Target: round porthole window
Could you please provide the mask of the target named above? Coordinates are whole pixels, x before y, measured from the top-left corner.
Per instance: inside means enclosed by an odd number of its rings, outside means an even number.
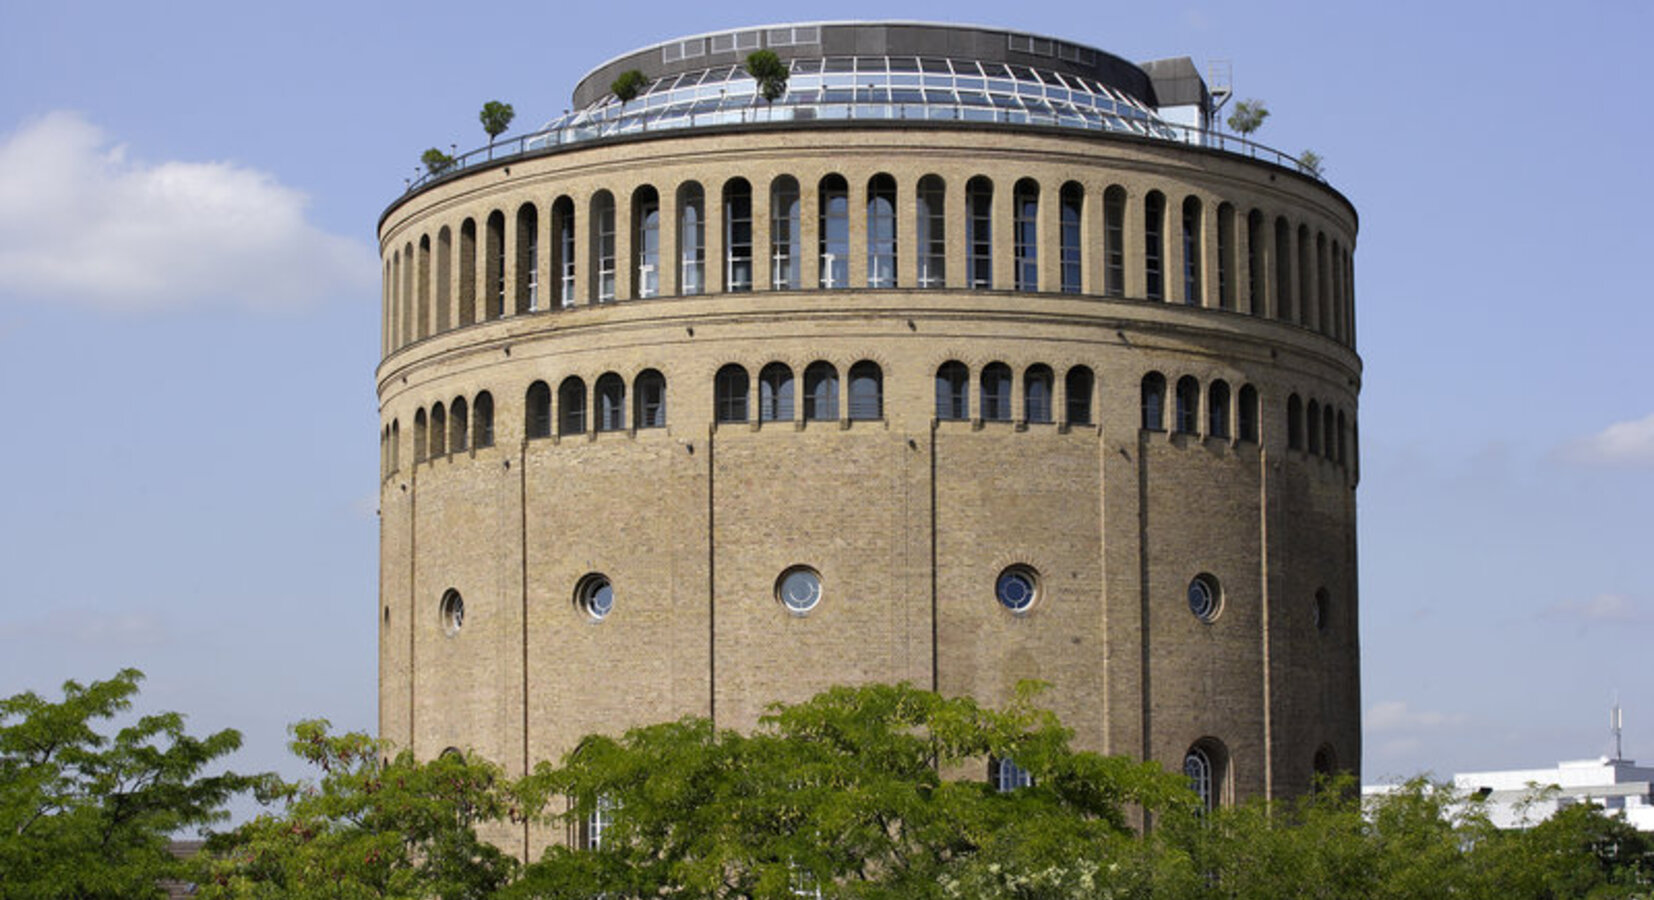
[[[1216,619],[1221,611],[1222,601],[1221,593],[1217,580],[1209,574],[1201,573],[1191,580],[1188,589],[1188,601],[1190,612],[1203,622],[1210,622]]]
[[[464,623],[464,602],[461,596],[457,591],[450,589],[442,597],[439,607],[440,622],[445,634],[451,637],[457,634],[461,629]]]
[[[793,614],[802,614],[810,611],[820,602],[822,591],[820,576],[815,570],[806,566],[795,566],[784,571],[778,579],[776,586],[777,598]]]
[[[612,584],[606,576],[598,573],[592,573],[582,578],[576,587],[576,605],[595,621],[602,621],[612,610],[614,601]]]
[[[1016,613],[1023,613],[1030,609],[1038,597],[1039,589],[1039,581],[1037,572],[1028,566],[1016,565],[1007,568],[1000,573],[996,582],[996,597],[999,603],[1007,609]]]

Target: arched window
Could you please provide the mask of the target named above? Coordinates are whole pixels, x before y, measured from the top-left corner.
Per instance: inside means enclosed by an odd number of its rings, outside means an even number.
[[[1151,300],[1164,300],[1164,254],[1165,198],[1159,191],[1151,191],[1146,195],[1144,204],[1145,276],[1145,296]]]
[[[1078,182],[1069,181],[1062,186],[1060,194],[1060,236],[1061,290],[1066,293],[1079,293],[1082,288],[1082,272],[1083,258],[1082,229],[1084,198],[1084,189]]]
[[[1184,376],[1177,381],[1176,390],[1175,430],[1179,433],[1194,434],[1198,429],[1199,389],[1197,380],[1191,376]]]
[[[1235,239],[1236,215],[1234,207],[1228,203],[1221,203],[1218,208],[1217,231],[1217,258],[1218,298],[1220,309],[1235,310]]]
[[[428,235],[422,235],[419,242],[416,277],[417,308],[416,317],[420,337],[428,336],[431,322],[430,297],[430,258],[431,254],[430,239]]]
[[[468,406],[464,397],[455,397],[450,406],[450,451],[456,453],[465,452],[468,448],[469,429],[470,425],[469,421]]]
[[[1336,460],[1337,431],[1336,424],[1336,414],[1334,408],[1329,404],[1323,408],[1322,418],[1323,430],[1322,452],[1325,458],[1329,460]]]
[[[1259,442],[1259,427],[1260,415],[1258,394],[1255,388],[1250,385],[1244,385],[1240,390],[1238,398],[1238,438],[1240,442],[1255,443]]]
[[[505,297],[506,293],[505,272],[506,249],[504,240],[505,218],[502,212],[495,210],[486,218],[485,253],[485,282],[486,290],[484,315],[486,320],[495,320],[505,315]]]
[[[819,241],[820,265],[818,286],[825,289],[844,288],[850,285],[848,270],[850,252],[849,245],[849,225],[848,184],[842,175],[830,174],[821,179],[819,186]]]
[[[922,288],[939,288],[944,286],[946,253],[945,227],[946,223],[945,181],[937,175],[926,175],[919,180],[916,193],[917,218],[915,243],[917,255],[918,286]]]
[[[1093,421],[1092,416],[1092,397],[1094,390],[1095,379],[1092,370],[1085,366],[1074,366],[1069,369],[1065,377],[1066,422],[1071,425],[1091,425]]]
[[[396,260],[402,274],[400,283],[401,289],[404,342],[411,342],[424,336],[419,330],[421,326],[418,320],[415,292],[415,262],[413,254],[413,244],[408,242]]]
[[[428,438],[427,415],[425,410],[421,408],[416,413],[414,423],[414,461],[416,465],[425,460],[428,449]]]
[[[1280,320],[1293,321],[1291,250],[1291,228],[1285,217],[1277,217],[1275,222],[1274,251],[1275,263],[1272,275],[1274,279],[1276,291],[1276,302],[1275,317]]]
[[[1306,326],[1310,324],[1310,315],[1316,301],[1317,290],[1315,285],[1314,250],[1308,226],[1301,224],[1298,228],[1295,248],[1298,265],[1297,323]]]
[[[995,758],[990,761],[990,777],[997,792],[1006,793],[1032,785],[1032,779],[1028,771],[1009,758]]]
[[[1107,296],[1122,297],[1125,292],[1125,254],[1124,229],[1126,201],[1126,191],[1118,185],[1112,185],[1104,193],[1104,291]]]
[[[783,174],[772,181],[770,190],[771,204],[770,235],[772,290],[795,290],[801,287],[802,254],[801,207],[800,189],[796,178]]]
[[[1316,327],[1323,334],[1331,334],[1331,283],[1327,239],[1324,233],[1318,231],[1315,236],[1316,292],[1317,304]]]
[[[731,292],[744,292],[752,290],[752,263],[753,243],[751,186],[745,179],[737,177],[726,182],[723,188],[725,257],[725,290]]]
[[[969,179],[966,186],[967,264],[968,287],[975,289],[988,289],[992,287],[992,206],[993,182],[982,175]]]
[[[552,271],[556,279],[556,297],[557,305],[564,308],[574,305],[577,267],[577,257],[575,235],[575,207],[572,199],[566,195],[555,200],[552,206],[552,246],[554,254]]]
[[[869,179],[867,191],[867,287],[884,288],[897,286],[896,262],[898,250],[896,212],[896,183],[891,175],[880,173]]]
[[[595,384],[597,408],[596,430],[602,432],[622,431],[626,429],[625,416],[625,382],[617,373],[609,372],[600,376]]]
[[[686,295],[701,294],[705,288],[705,208],[704,191],[699,183],[691,181],[680,186],[678,190],[678,246],[679,262],[678,279],[679,293]]]
[[[1201,809],[1208,811],[1214,810],[1221,804],[1225,789],[1224,780],[1227,767],[1227,753],[1222,744],[1211,738],[1203,738],[1186,751],[1183,769],[1190,782],[1190,786],[1198,798]]]
[[[1224,380],[1216,380],[1209,386],[1207,407],[1208,417],[1207,436],[1225,439],[1230,438],[1230,388]]]
[[[1035,291],[1039,290],[1038,271],[1038,228],[1040,191],[1038,182],[1027,177],[1017,181],[1013,190],[1013,213],[1015,266],[1013,271],[1015,289],[1021,291]]]
[[[1141,397],[1142,429],[1154,431],[1164,430],[1164,410],[1166,383],[1164,376],[1158,372],[1150,372],[1143,377],[1141,388]]]
[[[539,255],[539,217],[537,208],[531,203],[525,203],[518,208],[516,216],[516,268],[514,313],[521,314],[539,309],[538,259]]]
[[[794,381],[792,369],[783,363],[773,362],[761,369],[759,380],[759,421],[792,421],[794,417]]]
[[[985,366],[980,377],[980,393],[979,410],[981,418],[986,421],[1009,421],[1012,416],[1012,370],[1005,364],[998,361]]]
[[[606,836],[613,826],[614,814],[617,804],[607,795],[598,796],[590,813],[584,818],[580,844],[583,849],[590,851],[602,851]]]
[[[587,392],[585,383],[577,376],[569,376],[563,380],[558,389],[559,423],[559,435],[570,436],[584,433],[586,429]]]
[[[437,330],[443,332],[451,329],[452,234],[449,227],[445,226],[439,230],[436,250],[435,283]]]
[[[1287,419],[1288,443],[1289,449],[1302,450],[1304,446],[1304,433],[1303,410],[1302,402],[1298,396],[1294,394],[1289,397],[1287,405]]]
[[[968,395],[969,379],[968,368],[959,361],[947,361],[937,369],[935,386],[936,394],[936,418],[943,420],[963,420],[968,418]]]
[[[749,378],[746,370],[739,365],[730,364],[720,368],[715,377],[715,421],[719,423],[734,423],[747,422],[749,418],[748,406],[749,398]]]
[[[530,439],[542,438],[551,436],[552,426],[551,393],[549,386],[544,381],[536,381],[527,389],[525,401],[525,436]]]
[[[1348,460],[1347,454],[1348,434],[1348,429],[1344,412],[1340,410],[1337,414],[1337,436],[1336,461],[1341,465],[1346,465]]]
[[[1202,221],[1202,204],[1198,198],[1192,195],[1185,198],[1182,207],[1181,226],[1183,258],[1183,300],[1185,304],[1195,306],[1202,305],[1201,289]]]
[[[1249,311],[1254,316],[1264,316],[1267,295],[1265,278],[1267,255],[1267,249],[1265,243],[1264,217],[1260,210],[1254,209],[1249,212],[1247,219],[1248,273],[1247,283]]]
[[[399,454],[400,446],[399,420],[393,420],[390,427],[390,453],[389,468],[392,473],[398,471],[400,464],[400,458]]]
[[[476,310],[476,274],[477,229],[474,219],[468,218],[462,222],[460,236],[459,265],[459,325],[471,325],[477,321]]]
[[[473,405],[473,446],[479,449],[492,447],[494,443],[494,409],[491,393],[484,391],[478,394]]]
[[[1051,368],[1043,364],[1036,364],[1026,369],[1024,377],[1024,419],[1030,423],[1049,423],[1053,421],[1052,398],[1054,378]]]
[[[658,191],[653,186],[644,185],[635,189],[632,200],[633,236],[633,292],[636,297],[649,298],[658,296],[660,292],[660,203]]]
[[[592,229],[591,244],[593,295],[596,302],[608,302],[616,299],[616,213],[614,197],[608,190],[600,190],[591,198],[589,222]]]
[[[430,457],[434,459],[446,455],[447,421],[445,409],[442,403],[438,402],[432,408],[430,427]]]
[[[804,382],[804,417],[806,421],[832,421],[838,419],[838,376],[835,367],[824,361],[817,361],[806,367]]]
[[[637,375],[634,381],[634,417],[635,427],[639,429],[662,428],[666,426],[665,378],[658,370],[648,369]]]
[[[882,371],[876,363],[866,360],[853,364],[849,371],[848,413],[851,420],[879,420],[883,418],[882,401]]]
[[[1311,399],[1307,405],[1306,420],[1305,425],[1307,437],[1307,451],[1312,455],[1319,455],[1321,450],[1320,407],[1318,401]]]

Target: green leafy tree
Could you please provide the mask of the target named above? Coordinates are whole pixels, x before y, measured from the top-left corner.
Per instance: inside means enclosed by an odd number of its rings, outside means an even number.
[[[640,70],[630,69],[621,73],[611,84],[611,92],[623,103],[628,102],[638,96],[648,84],[648,79]]]
[[[1238,101],[1227,122],[1232,131],[1243,136],[1249,136],[1261,127],[1270,114],[1263,101],[1256,99]]]
[[[790,71],[787,65],[771,50],[759,50],[748,55],[745,61],[745,70],[758,82],[759,94],[770,104],[785,94]]]
[[[1318,178],[1323,175],[1323,158],[1315,151],[1306,149],[1299,154],[1298,161],[1298,168],[1305,174]]]
[[[433,147],[425,150],[421,157],[421,161],[427,168],[428,172],[432,175],[439,174],[452,166],[455,160],[453,156],[444,152],[437,148]]]
[[[496,137],[507,130],[514,117],[514,109],[510,104],[492,100],[485,103],[479,114],[480,121],[489,138],[490,158]]]
[[[186,868],[166,850],[173,833],[221,820],[226,799],[252,786],[256,779],[231,773],[203,776],[202,771],[240,746],[240,734],[227,729],[199,739],[185,732],[183,715],[172,712],[144,715],[111,734],[101,733],[97,726],[129,710],[143,675],[127,668],[106,681],[64,683],[62,700],[53,702],[29,691],[0,700],[0,898],[137,898],[161,896],[160,880],[181,878]]]
[[[1054,715],[1033,706],[1029,687],[1003,712],[900,685],[832,689],[801,705],[774,708],[750,737],[715,729],[703,718],[634,729],[618,739],[591,737],[557,766],[541,765],[522,784],[529,808],[547,807],[578,836],[600,810],[607,818],[599,850],[552,846],[505,895],[509,897],[670,896],[677,898],[789,897],[811,885],[827,896],[890,898],[1107,896],[1095,890],[1102,882],[1141,893],[1154,878],[1153,844],[1133,832],[1127,808],[1150,809],[1171,817],[1190,815],[1194,799],[1183,778],[1166,774],[1159,766],[1075,751]],[[989,758],[1011,758],[1031,773],[1033,785],[1003,794],[972,773]]]
[[[478,836],[478,828],[511,818],[509,787],[494,766],[453,753],[421,764],[407,750],[386,761],[382,744],[360,733],[330,735],[325,721],[305,721],[294,726],[291,750],[323,773],[316,783],[271,782],[263,797],[284,803],[281,813],[263,815],[226,834],[215,836],[199,859],[200,896],[207,898],[329,897],[466,900],[489,897],[515,873],[517,861]]]

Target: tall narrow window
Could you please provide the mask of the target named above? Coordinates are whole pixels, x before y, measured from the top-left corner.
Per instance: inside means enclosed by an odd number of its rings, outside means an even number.
[[[1294,320],[1292,299],[1291,232],[1290,226],[1284,217],[1278,217],[1275,222],[1274,249],[1275,262],[1273,273],[1276,290],[1276,318],[1288,321]]]
[[[564,309],[575,304],[576,268],[575,208],[571,198],[563,195],[555,201],[552,208],[553,245],[556,255],[552,270],[557,275],[557,304]]]
[[[967,368],[963,363],[956,361],[948,361],[939,367],[936,374],[935,390],[936,418],[943,420],[963,420],[968,418],[969,373]]]
[[[1060,233],[1061,290],[1066,293],[1079,293],[1082,288],[1083,253],[1082,248],[1082,221],[1084,201],[1084,188],[1076,182],[1066,182],[1061,189]]]
[[[1305,419],[1305,433],[1307,437],[1307,452],[1312,455],[1319,455],[1321,451],[1320,408],[1318,401],[1311,399],[1307,405]]]
[[[819,186],[819,242],[820,262],[819,287],[828,289],[849,287],[849,231],[848,186],[844,178],[836,173],[823,177]]]
[[[838,416],[838,375],[834,366],[824,361],[817,361],[806,367],[804,382],[804,418],[808,421],[829,421],[836,420]]]
[[[1024,373],[1024,419],[1030,423],[1049,423],[1053,421],[1053,372],[1048,366],[1040,364],[1029,367]]]
[[[1316,293],[1318,313],[1316,325],[1322,334],[1332,334],[1331,295],[1331,280],[1329,267],[1328,246],[1325,234],[1318,232],[1315,237]]]
[[[429,235],[422,235],[419,242],[416,276],[417,312],[416,311],[419,337],[428,337],[431,320],[430,309],[430,262],[431,250]]]
[[[415,414],[413,435],[414,445],[414,461],[416,465],[427,458],[428,446],[428,434],[427,415],[425,410],[421,408]]]
[[[586,418],[587,396],[586,387],[582,379],[576,376],[570,376],[561,383],[558,391],[559,419],[559,433],[564,436],[583,434],[586,430]]]
[[[430,455],[433,459],[446,455],[447,421],[445,409],[442,403],[438,402],[433,406],[430,424]]]
[[[1336,435],[1335,410],[1330,403],[1323,408],[1323,439],[1322,446],[1323,456],[1329,460],[1336,460]]]
[[[1335,461],[1341,465],[1346,465],[1348,461],[1347,451],[1348,439],[1348,428],[1344,412],[1340,410],[1337,414],[1337,425]]]
[[[1302,450],[1304,446],[1303,429],[1303,417],[1304,413],[1302,403],[1298,395],[1294,394],[1289,397],[1287,405],[1287,419],[1288,445],[1290,449]]]
[[[660,295],[660,206],[658,190],[651,186],[645,185],[637,188],[633,195],[632,208],[633,226],[633,291],[638,298],[651,298]]]
[[[1265,242],[1264,216],[1259,210],[1254,209],[1249,212],[1247,219],[1248,265],[1248,300],[1250,313],[1254,316],[1264,316],[1267,297],[1265,276],[1267,259]]]
[[[552,431],[552,423],[551,394],[549,386],[543,381],[536,381],[528,388],[525,398],[525,436],[530,439],[549,437]]]
[[[1158,372],[1150,372],[1144,376],[1141,387],[1141,427],[1146,430],[1159,431],[1164,430],[1164,410],[1166,383],[1164,376]]]
[[[474,219],[466,218],[461,225],[459,254],[459,325],[471,325],[477,321],[476,308],[476,263],[477,241],[476,224]]]
[[[850,420],[879,420],[883,418],[882,401],[882,371],[878,365],[871,361],[863,360],[850,367],[849,374],[848,411]]]
[[[486,295],[485,300],[485,320],[495,320],[505,314],[505,296],[506,292],[505,273],[506,250],[504,238],[505,220],[503,213],[496,210],[489,215],[486,221],[485,272]]]
[[[1074,366],[1068,370],[1065,379],[1066,420],[1069,425],[1091,425],[1093,421],[1092,416],[1092,398],[1095,380],[1092,370],[1085,366]]]
[[[747,422],[749,418],[748,408],[749,396],[749,376],[744,368],[735,364],[729,364],[720,369],[715,376],[715,420],[720,423],[734,423]]]
[[[1314,248],[1310,238],[1310,233],[1307,225],[1300,225],[1297,234],[1297,240],[1294,247],[1298,265],[1297,316],[1296,320],[1298,324],[1307,326],[1310,321],[1310,315],[1316,301],[1316,288],[1314,282]]]
[[[1216,380],[1209,386],[1207,403],[1208,419],[1207,436],[1225,439],[1230,438],[1230,388],[1224,380]]]
[[[401,288],[404,341],[410,342],[422,336],[417,330],[419,326],[415,288],[416,265],[413,253],[413,246],[411,242],[405,245],[400,257],[402,275]]]
[[[522,204],[516,213],[516,275],[514,313],[521,314],[539,309],[538,259],[539,255],[539,211],[533,204]]]
[[[1187,751],[1183,765],[1183,770],[1197,798],[1200,810],[1209,811],[1216,809],[1218,802],[1217,779],[1213,760],[1206,749],[1197,745]]]
[[[898,251],[896,213],[896,182],[889,174],[879,174],[872,177],[868,184],[867,215],[867,285],[873,288],[895,287],[897,283],[896,263]]]
[[[771,217],[770,221],[772,290],[795,290],[800,288],[802,261],[801,230],[801,201],[798,181],[790,175],[776,177],[771,186]]]
[[[1237,413],[1238,427],[1238,441],[1256,444],[1259,440],[1259,423],[1260,415],[1258,395],[1256,389],[1250,385],[1243,385],[1238,395]]]
[[[1122,187],[1115,185],[1106,190],[1104,198],[1104,265],[1104,290],[1106,295],[1117,297],[1125,294],[1125,248],[1124,232],[1126,193]]]
[[[473,445],[480,449],[494,446],[494,407],[491,395],[487,390],[478,394],[473,405]]]
[[[995,362],[984,367],[980,379],[980,396],[979,409],[981,418],[986,421],[1010,421],[1012,414],[1012,373],[1009,367],[1003,363]]]
[[[679,259],[678,282],[680,293],[686,295],[701,294],[705,289],[705,201],[703,188],[697,182],[687,182],[678,189],[678,247]]]
[[[468,405],[464,397],[455,397],[450,406],[450,448],[452,452],[459,453],[465,452],[468,448],[470,423]]]
[[[399,420],[393,420],[390,427],[389,470],[394,473],[399,470],[400,462],[400,441]]]
[[[967,183],[966,197],[967,207],[967,261],[968,287],[975,289],[988,289],[992,287],[992,202],[993,184],[987,177],[976,176]]]
[[[1193,196],[1185,197],[1182,207],[1181,226],[1183,261],[1183,300],[1186,305],[1196,306],[1202,305],[1201,270],[1202,242],[1201,238],[1202,220],[1200,200]]]
[[[449,330],[451,325],[452,234],[449,227],[445,226],[440,229],[437,241],[435,269],[435,286],[437,329],[440,333]]]
[[[602,190],[593,195],[589,220],[592,230],[591,240],[593,295],[598,303],[614,301],[616,294],[616,216],[615,201],[612,194],[606,190]]]
[[[794,382],[792,369],[783,363],[775,362],[767,365],[761,370],[759,378],[759,421],[792,421],[794,417]]]
[[[1178,380],[1176,388],[1176,407],[1175,430],[1180,433],[1193,434],[1199,430],[1198,412],[1200,392],[1197,380],[1191,376],[1184,376]]]
[[[641,429],[666,427],[665,379],[658,370],[648,369],[640,373],[634,380],[634,422],[636,428]]]
[[[752,243],[753,239],[751,186],[744,178],[734,178],[726,183],[723,190],[725,255],[725,290],[731,292],[752,291]]]
[[[604,374],[597,379],[594,388],[597,406],[596,430],[602,432],[625,430],[625,382],[617,373],[610,372]]]
[[[945,237],[945,182],[937,175],[926,175],[918,183],[916,197],[917,216],[915,245],[917,254],[918,286],[922,288],[941,288],[945,283],[946,244]]]
[[[1144,257],[1145,279],[1145,296],[1151,300],[1164,300],[1164,245],[1165,197],[1157,191],[1152,191],[1145,197],[1144,210],[1144,232],[1145,246]]]
[[[1032,179],[1024,178],[1016,182],[1013,191],[1013,215],[1015,266],[1014,270],[1014,286],[1017,291],[1035,291],[1039,290],[1038,271],[1038,244],[1039,184]]]
[[[1218,208],[1217,229],[1217,262],[1218,298],[1220,309],[1235,310],[1234,258],[1235,248],[1235,211],[1233,206],[1223,202]]]

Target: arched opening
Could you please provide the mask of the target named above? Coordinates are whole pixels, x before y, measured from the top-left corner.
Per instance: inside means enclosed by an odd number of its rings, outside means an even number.
[[[613,195],[608,190],[600,190],[591,197],[588,222],[592,231],[590,247],[591,251],[592,295],[596,302],[610,302],[616,299],[616,207]]]
[[[452,268],[452,233],[449,227],[443,225],[438,234],[435,265],[436,327],[437,332],[444,332],[452,328],[452,292],[451,288]]]
[[[969,372],[967,367],[959,361],[948,361],[939,366],[936,375],[935,388],[936,418],[943,420],[964,420],[969,417],[968,404]]]
[[[505,313],[505,297],[506,293],[505,272],[506,253],[505,240],[505,217],[501,211],[495,210],[487,217],[484,254],[486,295],[485,300],[484,319],[491,321],[501,318]]]
[[[520,314],[540,309],[538,268],[539,248],[539,212],[531,202],[519,206],[516,216],[516,264],[514,313]]]
[[[454,398],[450,406],[450,451],[456,453],[461,453],[467,451],[469,447],[469,433],[470,426],[468,405],[466,399],[462,396]]]
[[[771,209],[770,236],[771,290],[795,290],[801,287],[802,267],[801,195],[798,182],[792,175],[780,175],[772,181],[770,189]]]
[[[1064,184],[1060,191],[1059,247],[1060,275],[1060,290],[1066,293],[1080,293],[1083,283],[1083,253],[1082,232],[1084,197],[1084,188],[1078,182],[1070,181]]]
[[[609,372],[600,376],[595,383],[595,389],[597,409],[596,430],[600,432],[624,431],[626,427],[625,416],[625,382],[617,373]]]
[[[922,288],[940,288],[946,284],[946,196],[945,181],[937,175],[926,175],[919,180],[916,192],[916,254],[918,286]]]
[[[1219,307],[1226,310],[1234,310],[1236,299],[1235,283],[1236,257],[1235,233],[1236,229],[1236,211],[1232,204],[1226,202],[1219,205],[1217,216],[1217,263],[1218,299]]]
[[[417,309],[416,314],[418,334],[420,338],[429,336],[432,319],[431,310],[431,243],[428,235],[422,235],[419,241],[416,276]]]
[[[634,191],[632,199],[633,237],[632,258],[634,295],[639,298],[653,298],[660,294],[660,203],[658,191],[652,185],[642,185]]]
[[[723,191],[725,272],[724,290],[731,292],[752,291],[753,254],[752,201],[751,187],[747,179],[736,177],[724,183]]]
[[[1071,425],[1093,425],[1092,402],[1095,385],[1095,378],[1091,368],[1084,366],[1074,366],[1069,369],[1065,377],[1066,422]]]
[[[577,376],[569,376],[562,381],[558,389],[559,425],[559,435],[570,436],[584,433],[587,427],[586,418],[587,399],[586,386],[583,380]]]
[[[1182,204],[1181,227],[1183,263],[1182,298],[1186,305],[1197,306],[1202,305],[1202,278],[1201,259],[1203,250],[1202,233],[1202,203],[1196,196],[1186,196]]]
[[[640,373],[634,380],[634,417],[635,427],[639,429],[662,428],[666,426],[665,378],[658,370],[648,369]]]
[[[1307,451],[1312,455],[1319,455],[1321,450],[1320,407],[1318,401],[1311,399],[1307,405],[1306,421]]]
[[[981,417],[984,421],[1010,421],[1012,414],[1012,371],[1005,363],[993,362],[984,367],[980,379],[979,409]]]
[[[1277,217],[1275,221],[1274,248],[1275,263],[1273,273],[1276,291],[1275,318],[1285,321],[1294,320],[1293,307],[1291,253],[1291,228],[1285,217]]]
[[[445,408],[442,403],[438,401],[432,408],[430,426],[430,444],[429,455],[432,460],[447,455],[447,418]]]
[[[1166,388],[1165,376],[1158,372],[1150,372],[1144,376],[1141,385],[1141,426],[1144,430],[1155,431],[1164,431],[1164,407]]]
[[[817,361],[810,364],[805,371],[804,417],[806,421],[831,421],[838,419],[838,375],[834,366],[824,361]]]
[[[819,232],[818,239],[820,262],[818,286],[825,289],[844,288],[850,285],[848,269],[850,255],[849,232],[848,184],[842,175],[830,174],[823,177],[819,184]]]
[[[1247,298],[1250,315],[1264,316],[1267,294],[1265,275],[1266,271],[1267,249],[1265,243],[1264,217],[1261,211],[1254,209],[1249,212],[1247,219],[1248,268],[1247,285]]]
[[[484,391],[478,394],[473,405],[473,446],[479,449],[492,447],[494,443],[494,409],[491,393]]]
[[[1336,459],[1336,446],[1337,438],[1336,413],[1333,407],[1329,404],[1322,410],[1322,428],[1323,432],[1322,449],[1324,457],[1330,461]]]
[[[1175,431],[1184,434],[1195,434],[1198,430],[1199,390],[1198,381],[1192,376],[1183,376],[1177,381],[1175,399],[1176,403],[1175,416]]]
[[[1208,811],[1215,810],[1226,801],[1227,787],[1228,753],[1222,742],[1210,737],[1204,737],[1192,745],[1186,752],[1183,764],[1183,771],[1198,799],[1201,810]]]
[[[704,190],[698,182],[683,183],[678,189],[678,288],[680,293],[686,295],[701,294],[705,289],[705,205]]]
[[[867,252],[867,287],[884,288],[897,286],[897,274],[896,263],[898,251],[896,209],[896,181],[891,175],[880,173],[870,178],[867,188],[866,232]]]
[[[739,423],[748,421],[749,378],[746,369],[736,364],[729,364],[721,368],[715,375],[715,421],[719,423]]]
[[[1209,385],[1207,406],[1208,418],[1207,437],[1230,439],[1230,387],[1224,380],[1216,380]]]
[[[781,362],[772,362],[762,369],[759,376],[759,418],[761,422],[774,421],[792,421],[794,417],[794,378],[791,368]]]
[[[552,205],[552,245],[554,256],[552,269],[557,279],[557,302],[560,307],[567,308],[575,304],[577,265],[575,207],[573,200],[567,196],[559,196]]]
[[[848,374],[849,382],[848,413],[851,420],[877,421],[883,418],[882,401],[882,370],[875,362],[864,360],[852,365]]]
[[[968,287],[975,289],[991,289],[993,280],[992,275],[992,210],[993,182],[985,176],[975,176],[968,181],[966,187],[966,207],[967,271]]]
[[[475,220],[467,217],[461,224],[459,258],[459,325],[464,326],[477,322],[476,307],[476,254],[477,232]]]
[[[425,409],[419,409],[416,413],[414,424],[414,461],[416,465],[427,458],[428,444],[428,436],[427,415]]]
[[[1024,418],[1026,422],[1042,424],[1053,422],[1053,392],[1054,376],[1049,366],[1037,363],[1026,370],[1024,376]]]
[[[1252,385],[1244,385],[1240,390],[1238,397],[1238,440],[1247,443],[1256,443],[1260,440],[1259,430],[1260,414],[1258,393]]]
[[[1289,398],[1287,404],[1287,416],[1288,448],[1294,450],[1303,450],[1304,444],[1303,405],[1298,395],[1292,394]]]
[[[1104,292],[1107,296],[1118,297],[1125,295],[1125,249],[1124,228],[1127,198],[1124,188],[1118,185],[1111,185],[1104,193]]]
[[[529,439],[550,437],[552,432],[552,411],[551,392],[549,386],[544,381],[535,381],[527,390],[525,398],[525,436]]]
[[[1013,200],[1014,288],[1019,291],[1035,291],[1039,290],[1038,267],[1038,229],[1040,188],[1038,182],[1030,178],[1018,179],[1013,188]]]
[[[1145,246],[1144,255],[1145,297],[1151,300],[1163,300],[1165,296],[1164,283],[1164,242],[1166,207],[1165,197],[1159,191],[1151,191],[1145,196],[1144,209],[1144,236]]]

